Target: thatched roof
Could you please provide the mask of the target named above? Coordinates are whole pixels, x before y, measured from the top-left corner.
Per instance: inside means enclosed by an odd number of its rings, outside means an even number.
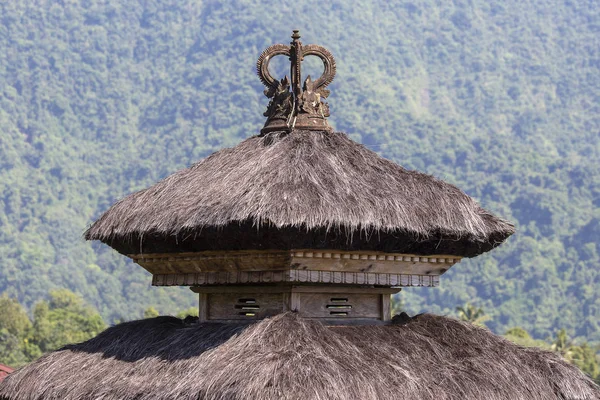
[[[120,324],[107,330],[93,339],[49,354],[12,374],[0,388],[0,397],[4,400],[44,399],[83,400],[89,399],[122,400],[209,399],[213,400],[326,399],[331,400],[412,399],[510,400],[531,399],[600,399],[600,388],[573,366],[554,354],[538,349],[520,347],[483,329],[449,318],[425,314],[414,318],[404,325],[328,327],[288,312],[253,324],[188,324],[177,318],[163,317]]]
[[[492,249],[515,231],[513,225],[481,208],[474,200],[452,185],[425,174],[407,170],[353,141],[342,133],[306,131],[294,131],[290,133],[278,132],[249,138],[233,148],[220,150],[189,168],[177,172],[149,188],[132,194],[119,201],[87,230],[86,239],[104,241],[123,253],[196,251],[221,249],[302,248],[373,249],[392,252],[473,256]]]

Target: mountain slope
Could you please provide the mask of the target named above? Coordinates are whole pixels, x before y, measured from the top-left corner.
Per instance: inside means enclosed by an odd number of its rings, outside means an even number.
[[[149,288],[149,275],[103,246],[83,242],[80,236],[89,223],[118,199],[204,157],[223,146],[231,146],[260,130],[267,101],[252,68],[262,49],[275,42],[287,42],[292,28],[301,29],[304,43],[317,43],[329,48],[338,60],[338,75],[331,87],[331,120],[335,127],[403,166],[427,172],[455,184],[496,213],[517,223],[518,233],[494,252],[459,264],[443,277],[441,289],[430,290],[405,289],[402,296],[409,310],[452,313],[455,306],[469,301],[484,307],[493,318],[487,325],[499,333],[518,324],[542,339],[559,327],[570,327],[570,334],[600,341],[600,248],[600,56],[598,44],[600,13],[594,2],[547,0],[525,5],[515,0],[458,2],[410,1],[305,2],[213,1],[49,1],[0,2],[0,289],[30,306],[51,288],[65,286],[82,294],[109,319],[137,317],[150,304],[165,313],[188,307],[196,302],[189,290]],[[318,65],[309,63],[311,75],[319,74]]]

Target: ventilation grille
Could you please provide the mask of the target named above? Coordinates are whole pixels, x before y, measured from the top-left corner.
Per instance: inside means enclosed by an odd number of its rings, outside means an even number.
[[[257,302],[255,298],[239,298],[235,307],[236,311],[240,316],[249,317],[255,317],[260,310],[260,306]]]
[[[352,309],[352,305],[348,303],[348,298],[337,297],[329,298],[329,303],[326,307],[330,315],[335,317],[339,317],[348,316]]]

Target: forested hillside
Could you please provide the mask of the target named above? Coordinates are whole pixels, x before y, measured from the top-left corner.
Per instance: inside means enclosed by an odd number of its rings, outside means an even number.
[[[193,306],[197,299],[184,288],[150,288],[150,275],[103,245],[86,243],[80,237],[87,226],[118,199],[214,152],[259,132],[267,102],[253,68],[257,57],[270,44],[289,41],[291,28],[301,29],[303,43],[318,43],[330,49],[337,59],[338,73],[329,99],[334,127],[405,167],[427,172],[457,185],[492,212],[516,222],[518,231],[506,244],[486,255],[461,262],[442,278],[441,289],[406,289],[400,296],[410,314],[423,311],[453,314],[455,306],[470,302],[484,308],[491,318],[486,324],[498,334],[518,325],[543,340],[564,326],[569,336],[600,341],[600,8],[595,0],[541,0],[526,3],[515,0],[323,1],[80,0],[0,0],[0,292],[16,298],[30,309],[51,290],[64,287],[79,293],[109,321],[139,317],[149,305],[166,314]]]

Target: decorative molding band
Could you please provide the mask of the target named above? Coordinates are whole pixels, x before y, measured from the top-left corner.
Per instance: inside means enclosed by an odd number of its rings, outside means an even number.
[[[287,251],[283,250],[279,251],[267,250],[257,250],[253,251],[231,251],[215,252],[215,251],[191,253],[161,253],[133,254],[127,255],[136,262],[149,263],[182,262],[237,259],[285,259],[290,257],[312,259],[368,260],[372,261],[411,262],[442,264],[454,264],[460,261],[463,257],[442,255],[428,256],[394,253],[371,252],[359,251],[345,251],[327,250],[323,251],[309,250],[293,250]]]
[[[404,254],[397,254],[391,253],[387,254],[379,252],[359,252],[327,251],[301,250],[292,250],[292,256],[295,258],[311,258],[334,259],[359,260],[382,261],[389,261],[396,262],[400,261],[407,262],[455,264],[463,258],[455,256],[424,256]]]
[[[327,271],[291,270],[293,271],[266,271],[210,272],[175,274],[154,274],[152,282],[153,286],[196,286],[226,284],[252,284],[275,283],[320,283],[362,285],[432,287],[439,286],[439,275],[412,275],[406,274]]]
[[[422,275],[397,274],[391,273],[366,273],[360,272],[324,271],[291,270],[289,273],[290,282],[307,283],[323,283],[346,284],[393,286],[419,286],[433,287],[439,285],[439,276],[435,275],[428,276]]]

